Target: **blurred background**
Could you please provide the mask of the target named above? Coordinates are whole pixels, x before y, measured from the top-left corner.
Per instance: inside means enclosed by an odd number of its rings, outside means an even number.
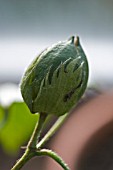
[[[35,57],[45,48],[53,44],[67,39],[73,35],[79,35],[83,47],[86,53],[90,63],[90,79],[95,82],[95,81],[100,82],[100,78],[105,84],[105,80],[111,84],[111,75],[113,75],[113,63],[112,59],[113,49],[112,47],[113,43],[113,24],[112,20],[113,16],[113,1],[111,0],[105,1],[107,0],[83,0],[85,1],[79,0],[63,1],[57,0],[42,1],[34,0],[33,1],[29,0],[20,1],[14,0],[0,0],[0,82],[9,81],[19,82],[20,79],[26,67],[34,57]]]
[[[88,87],[94,86],[102,92],[100,93],[109,92],[113,87],[113,0],[83,0],[52,0],[46,1],[32,0],[19,0],[21,1],[13,0],[0,0],[0,118],[1,122],[0,127],[0,170],[9,170],[19,154],[23,153],[19,149],[21,145],[25,145],[32,131],[38,116],[31,115],[22,100],[18,86],[25,69],[34,58],[45,48],[53,44],[67,39],[73,35],[77,35],[80,37],[80,41],[88,58],[90,70],[90,74]],[[34,161],[34,165],[40,164],[40,157],[38,163]],[[33,166],[29,167],[26,169],[31,170]],[[8,164],[7,164],[2,160],[7,160]],[[18,135],[15,136],[15,133],[18,131]]]

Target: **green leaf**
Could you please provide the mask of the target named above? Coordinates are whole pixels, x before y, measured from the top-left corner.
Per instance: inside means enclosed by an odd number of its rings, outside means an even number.
[[[14,154],[15,153],[19,150],[20,146],[24,145],[30,137],[31,134],[34,128],[36,123],[38,120],[39,116],[38,114],[34,115],[31,114],[28,109],[24,102],[17,102],[16,103],[12,103],[10,107],[8,109],[8,118],[7,122],[0,132],[0,142],[4,150],[8,153]]]

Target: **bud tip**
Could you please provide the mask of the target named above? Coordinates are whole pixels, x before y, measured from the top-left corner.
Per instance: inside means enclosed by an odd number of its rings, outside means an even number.
[[[79,46],[80,44],[79,40],[79,36],[76,36],[76,38],[74,42],[76,46]]]

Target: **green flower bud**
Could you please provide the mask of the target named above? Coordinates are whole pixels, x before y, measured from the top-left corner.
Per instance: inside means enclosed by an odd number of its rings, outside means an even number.
[[[76,105],[78,101],[83,94],[85,90],[87,85],[88,75],[88,65],[86,57],[83,51],[79,42],[79,38],[78,37],[76,38],[72,37],[68,40],[63,42],[61,42],[43,51],[30,65],[26,71],[22,79],[21,84],[21,92],[24,100],[32,113],[41,112],[48,114],[54,114],[59,116],[65,114],[65,113],[70,111],[71,108]]]

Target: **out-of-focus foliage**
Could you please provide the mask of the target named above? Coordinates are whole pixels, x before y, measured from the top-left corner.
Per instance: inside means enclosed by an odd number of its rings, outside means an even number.
[[[16,153],[20,148],[22,146],[28,141],[36,123],[36,121],[38,121],[39,116],[38,114],[34,115],[30,113],[29,109],[27,107],[24,102],[20,101],[13,100],[9,105],[5,106],[4,106],[1,101],[0,108],[0,143],[5,152],[12,154]],[[0,101],[2,100],[1,96],[1,92],[0,95]],[[6,101],[9,96],[6,95]],[[8,86],[7,89],[8,91]]]
[[[4,117],[5,119],[4,114],[4,110],[2,106],[0,106],[0,130],[1,130],[4,123]]]
[[[7,118],[6,123],[4,120],[4,125],[0,130],[0,142],[5,151],[12,153],[14,153],[22,146],[20,145],[24,145],[27,140],[29,139],[30,135],[32,132],[34,128],[36,122],[38,118],[38,115],[32,115],[29,111],[26,105],[22,102],[15,102],[17,103],[12,103],[7,110]],[[4,114],[2,109],[1,108],[0,113],[0,114],[2,118],[1,122],[2,124],[3,118],[3,113],[5,117],[5,108],[4,110]]]

